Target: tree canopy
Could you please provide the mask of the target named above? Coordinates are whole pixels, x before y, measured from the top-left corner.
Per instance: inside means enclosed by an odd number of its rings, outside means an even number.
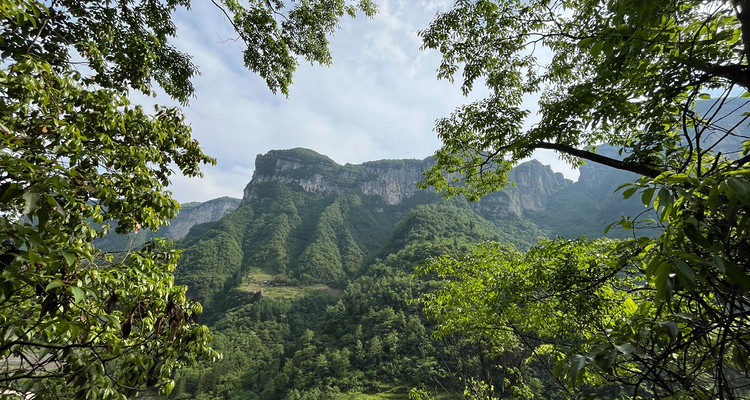
[[[453,9],[438,16],[422,34],[425,49],[437,49],[444,55],[437,76],[451,80],[460,72],[463,91],[469,93],[481,78],[490,91],[489,97],[460,108],[449,117],[439,120],[436,129],[444,144],[436,154],[438,163],[425,178],[425,182],[447,192],[480,195],[499,186],[513,164],[539,149],[552,149],[575,165],[586,159],[653,178],[664,172],[686,172],[694,162],[699,167],[722,140],[738,136],[737,128],[747,125],[744,114],[727,127],[719,121],[743,114],[749,79],[746,38],[750,33],[747,6],[743,1],[686,1],[664,2],[634,1],[489,1],[457,1]],[[623,159],[600,156],[593,150],[603,142],[623,149]],[[698,113],[693,106],[697,99],[715,98],[715,102],[706,112]],[[539,97],[537,114],[523,108],[524,95]],[[730,152],[736,158],[747,157],[739,145]],[[464,185],[451,185],[454,173],[460,174]],[[750,160],[742,158],[735,164],[741,166]]]
[[[218,355],[208,346],[212,335],[205,326],[195,323],[202,306],[186,298],[184,287],[174,285],[173,273],[179,253],[160,240],[122,254],[103,254],[91,242],[113,229],[120,233],[157,228],[175,215],[180,206],[166,188],[175,169],[187,176],[200,176],[199,164],[214,163],[214,159],[204,154],[179,108],[157,106],[151,113],[127,100],[131,90],[152,94],[157,86],[184,105],[195,92],[190,79],[199,72],[189,55],[169,44],[177,32],[171,16],[177,7],[189,7],[190,0],[76,1],[1,0],[0,9],[0,223],[0,389],[5,393],[32,393],[38,398],[127,398],[139,391],[156,387],[162,394],[171,392],[175,367],[193,364],[197,357],[214,358]],[[271,90],[286,93],[299,57],[322,64],[331,63],[327,36],[336,28],[339,18],[361,11],[370,16],[376,11],[371,1],[302,1],[287,9],[283,1],[217,1],[213,3],[223,11],[245,44],[244,58],[246,66],[263,77]]]
[[[750,2],[737,0],[679,0],[666,2],[633,0],[514,1],[458,0],[451,10],[438,15],[422,35],[425,48],[440,50],[443,56],[437,76],[453,80],[457,75],[466,94],[482,81],[489,90],[488,98],[461,107],[435,127],[443,143],[435,156],[438,163],[425,174],[423,183],[451,195],[464,194],[473,199],[507,184],[508,169],[537,149],[552,149],[573,165],[591,161],[642,175],[641,180],[622,187],[625,198],[639,194],[644,206],[656,210],[656,219],[624,218],[618,223],[632,231],[632,238],[614,246],[589,241],[574,246],[583,249],[560,259],[559,242],[545,242],[527,255],[483,250],[464,260],[437,260],[425,270],[441,272],[460,281],[425,299],[428,310],[445,330],[485,335],[522,345],[549,356],[565,391],[583,390],[580,385],[614,380],[625,385],[632,397],[685,398],[738,398],[748,395],[750,364],[750,264],[750,167],[750,137],[748,133],[750,74]],[[518,273],[521,286],[536,281],[534,296],[520,298],[518,288],[503,278]],[[596,146],[603,143],[619,149],[619,158],[596,154]],[[476,310],[454,307],[437,311],[443,305],[463,302],[468,295],[475,303]],[[592,304],[568,304],[580,293],[590,293]],[[623,301],[621,307],[600,309],[599,299]],[[529,95],[539,99],[536,113],[523,107]],[[509,298],[517,298],[521,313],[503,307]],[[480,281],[465,271],[480,268],[485,279]],[[573,329],[565,329],[567,320],[587,319]],[[596,255],[589,263],[580,262],[582,253]]]

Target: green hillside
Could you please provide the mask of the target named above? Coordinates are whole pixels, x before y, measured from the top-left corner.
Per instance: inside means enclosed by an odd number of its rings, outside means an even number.
[[[493,394],[503,395],[504,382],[526,381],[530,392],[549,399],[558,396],[545,371],[534,369],[521,375],[519,366],[530,354],[507,354],[485,342],[460,337],[432,338],[433,324],[424,317],[416,298],[439,285],[429,277],[413,278],[414,267],[435,256],[467,254],[477,243],[496,241],[527,249],[545,236],[601,235],[607,223],[620,218],[615,205],[622,196],[614,192],[616,176],[605,176],[596,188],[573,184],[536,162],[521,166],[518,184],[479,205],[459,199],[448,200],[428,191],[408,192],[408,186],[399,184],[407,169],[422,167],[425,162],[410,160],[389,160],[342,167],[310,150],[296,149],[259,156],[256,172],[240,207],[215,223],[198,225],[177,245],[184,250],[177,272],[178,283],[189,285],[188,295],[201,301],[205,311],[200,319],[210,324],[215,336],[214,346],[224,354],[224,360],[182,372],[172,399],[406,399],[411,390],[420,390],[436,398],[459,398],[465,390],[487,391],[471,382],[473,377],[494,385]],[[394,194],[384,187],[403,187],[408,195],[389,203]],[[618,388],[608,388],[604,395],[613,398]]]

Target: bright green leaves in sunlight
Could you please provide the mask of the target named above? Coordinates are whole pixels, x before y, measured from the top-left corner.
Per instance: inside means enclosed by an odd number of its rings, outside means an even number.
[[[174,286],[174,271],[179,253],[160,240],[122,254],[103,254],[91,242],[114,228],[119,234],[157,228],[176,216],[179,204],[166,189],[175,171],[189,177],[200,176],[200,164],[214,164],[214,159],[204,154],[179,108],[159,107],[149,111],[129,103],[130,90],[154,95],[156,85],[184,105],[195,92],[190,80],[198,71],[190,56],[169,44],[177,32],[171,16],[178,6],[190,6],[189,0],[149,1],[0,0],[0,243],[0,392],[45,398],[116,399],[131,398],[141,391],[156,389],[166,396],[176,384],[172,379],[177,368],[194,364],[198,358],[215,359],[219,355],[209,347],[212,334],[195,320],[203,307],[185,297],[186,287]],[[213,3],[232,12],[228,17],[248,46],[250,69],[266,78],[271,89],[286,93],[298,56],[324,64],[330,63],[326,37],[344,14],[354,15],[358,9],[371,16],[375,9],[371,1],[302,1],[285,14],[283,1],[227,1]]]
[[[185,288],[173,285],[177,253],[159,242],[130,254],[106,255],[97,251],[90,242],[116,224],[119,233],[155,227],[174,217],[179,205],[164,189],[175,166],[190,177],[199,174],[198,163],[214,161],[202,153],[178,109],[158,108],[152,116],[130,105],[120,92],[110,89],[87,90],[80,84],[75,73],[59,73],[49,64],[29,56],[15,61],[7,60],[0,74],[2,124],[0,162],[0,235],[3,239],[0,266],[0,329],[3,333],[0,349],[2,387],[20,393],[33,393],[40,398],[116,398],[155,386],[165,393],[175,384],[170,380],[175,367],[193,364],[197,357],[216,357],[208,345],[212,337],[206,327],[194,323],[201,306],[185,299]]]
[[[540,361],[559,371],[559,388],[566,392],[573,383],[594,379],[584,375],[584,368],[593,368],[595,361],[578,357],[593,351],[589,344],[580,340],[610,329],[634,313],[634,305],[643,284],[633,277],[638,273],[626,258],[610,259],[602,256],[619,250],[621,246],[618,242],[603,240],[594,241],[558,239],[542,241],[525,253],[497,243],[480,244],[471,254],[458,259],[447,256],[435,259],[417,269],[417,275],[435,275],[445,281],[443,287],[422,298],[426,315],[438,323],[436,334],[440,336],[457,333],[489,341],[500,351],[511,353],[524,350],[531,350],[529,361]],[[598,363],[611,370],[617,355]]]
[[[673,168],[683,168],[679,140],[688,140],[684,147],[695,149],[710,147],[700,129],[717,122],[716,108],[702,118],[690,110],[700,94],[710,90],[717,92],[716,99],[726,98],[730,93],[720,94],[723,89],[738,89],[736,96],[748,87],[746,50],[740,38],[742,19],[730,2],[682,0],[676,2],[620,1],[504,1],[476,1],[457,1],[451,10],[438,15],[427,29],[421,32],[425,48],[439,50],[443,57],[437,77],[452,79],[461,72],[463,89],[467,93],[481,82],[490,91],[486,98],[461,107],[449,117],[439,120],[435,128],[443,144],[435,155],[437,163],[425,176],[424,183],[448,194],[465,193],[474,198],[503,185],[507,171],[537,149],[553,149],[565,160],[576,165],[583,159],[652,177]],[[624,148],[623,159],[598,156],[591,147],[602,143]],[[725,106],[723,111],[741,115],[742,106]],[[699,132],[682,131],[683,124],[697,127]],[[538,99],[538,112],[532,112],[529,102]]]
[[[171,377],[175,367],[194,364],[197,357],[215,358],[216,354],[207,346],[212,337],[206,327],[194,323],[201,306],[185,299],[185,288],[173,285],[177,253],[159,242],[125,255],[106,255],[97,251],[90,241],[106,233],[115,223],[119,233],[157,227],[176,214],[179,204],[164,190],[175,167],[188,176],[199,175],[198,164],[213,162],[190,137],[190,131],[178,109],[157,108],[154,115],[145,114],[140,107],[131,107],[120,92],[110,89],[85,89],[75,73],[58,73],[50,64],[28,56],[15,61],[7,60],[0,74],[2,124],[0,162],[0,235],[3,239],[0,254],[0,329],[3,333],[0,345],[2,387],[20,393],[33,393],[40,398],[120,398],[154,386],[166,394],[174,384]]]
[[[564,251],[560,241],[546,242],[526,254],[486,246],[467,259],[438,261],[426,270],[454,277],[445,289],[426,299],[429,313],[448,332],[481,332],[509,346],[524,346],[546,354],[557,363],[553,373],[567,389],[584,391],[605,381],[616,382],[633,398],[743,398],[749,396],[750,302],[750,197],[748,89],[750,85],[750,37],[750,2],[681,0],[665,2],[638,0],[564,1],[458,1],[421,33],[426,48],[439,50],[444,55],[437,77],[451,79],[463,71],[462,87],[466,93],[483,80],[489,97],[464,106],[435,125],[443,144],[436,154],[436,165],[424,174],[423,184],[449,195],[463,194],[473,199],[507,184],[507,171],[537,149],[551,149],[573,165],[592,162],[643,176],[637,182],[621,186],[624,197],[640,196],[645,213],[624,217],[618,224],[632,233],[632,239],[617,245],[580,241],[584,253]],[[574,267],[588,250],[597,253],[592,269],[601,279],[581,275]],[[592,281],[592,301],[577,309],[575,288]],[[598,154],[595,148],[603,143],[617,149],[618,155]],[[536,114],[529,111],[528,100],[538,99]],[[650,208],[657,217],[643,217]]]
[[[703,176],[699,179],[685,174],[665,174],[654,179],[645,178],[633,184],[625,191],[626,195],[641,189],[643,205],[654,207],[657,213],[658,221],[647,221],[643,227],[661,227],[662,234],[643,248],[644,269],[648,277],[658,280],[657,301],[669,301],[675,286],[693,292],[707,286],[720,285],[747,293],[750,289],[750,278],[745,267],[747,252],[746,245],[749,239],[747,211],[750,201],[746,196],[750,187],[750,171],[732,168],[735,162],[723,161],[712,165],[718,173]]]

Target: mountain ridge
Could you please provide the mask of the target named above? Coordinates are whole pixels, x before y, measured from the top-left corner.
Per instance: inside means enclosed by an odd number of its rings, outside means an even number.
[[[415,183],[432,160],[386,160],[340,165],[327,157],[306,149],[273,150],[256,158],[256,169],[238,208],[215,222],[195,225],[187,236],[175,243],[183,251],[175,273],[176,283],[188,287],[187,295],[204,305],[201,322],[211,326],[218,348],[226,353],[226,361],[189,370],[177,381],[177,399],[186,400],[207,393],[224,393],[225,398],[276,399],[305,398],[356,398],[351,393],[396,390],[430,383],[461,396],[464,378],[482,370],[486,357],[494,357],[488,349],[470,341],[436,342],[432,334],[432,324],[423,317],[416,298],[439,285],[429,277],[413,278],[414,268],[432,258],[465,255],[479,242],[496,241],[524,250],[546,237],[603,236],[605,226],[620,218],[620,210],[631,208],[641,213],[644,208],[636,198],[625,202],[615,190],[629,175],[592,168],[582,169],[583,179],[573,183],[536,160],[521,164],[508,175],[516,183],[472,203],[461,197],[447,199],[432,190],[417,190]],[[466,376],[454,376],[447,371],[466,371]],[[540,394],[547,383],[539,381]],[[500,385],[503,372],[496,370]]]
[[[447,199],[431,190],[418,190],[416,184],[433,161],[429,158],[422,160],[386,160],[340,165],[329,158],[308,149],[297,148],[286,150],[273,150],[256,157],[256,169],[237,208],[215,222],[196,226],[178,245],[184,250],[176,273],[179,283],[188,285],[190,295],[203,302],[207,309],[220,312],[222,301],[216,302],[217,295],[238,289],[245,276],[254,272],[273,275],[273,280],[293,285],[323,284],[342,287],[372,261],[400,251],[415,241],[425,241],[438,247],[455,243],[494,240],[512,243],[520,248],[528,248],[540,238],[561,235],[570,237],[603,235],[604,227],[620,217],[602,208],[610,198],[622,202],[621,195],[612,193],[614,175],[608,175],[595,187],[574,183],[536,160],[520,164],[509,175],[514,184],[472,203],[460,198]],[[415,252],[426,256],[439,256],[428,247]]]
[[[380,196],[387,204],[394,205],[417,192],[416,183],[421,180],[422,173],[430,163],[430,158],[423,160],[383,160],[366,162],[361,164],[351,164],[339,165],[329,158],[308,149],[297,148],[288,150],[273,150],[256,157],[256,167],[251,180],[245,188],[242,203],[246,204],[258,196],[256,188],[259,184],[267,182],[298,185],[306,191],[339,194],[358,189],[364,194]]]

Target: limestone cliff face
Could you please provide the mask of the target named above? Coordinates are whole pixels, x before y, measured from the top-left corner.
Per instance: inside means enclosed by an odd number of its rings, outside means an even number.
[[[369,162],[358,165],[349,164],[342,166],[326,157],[306,149],[293,149],[291,150],[275,150],[256,157],[256,168],[252,179],[244,191],[243,204],[250,202],[262,195],[262,187],[264,183],[270,182],[298,187],[308,192],[340,194],[351,191],[359,191],[366,195],[379,196],[387,205],[397,205],[417,193],[416,183],[421,180],[422,172],[432,165],[432,159],[418,160],[385,160]],[[516,184],[487,196],[472,206],[476,211],[487,216],[498,217],[521,216],[527,210],[541,210],[545,208],[547,199],[563,187],[572,184],[559,173],[554,173],[549,166],[545,166],[537,161],[531,161],[520,165],[511,172],[510,177]]]
[[[619,170],[592,162],[586,162],[579,167],[580,175],[576,184],[579,188],[579,190],[584,191],[594,197],[600,197],[608,195],[615,191],[619,185],[623,183],[636,181],[640,176],[626,171]],[[615,148],[608,145],[600,145],[596,152],[601,155],[622,161],[623,157]]]
[[[256,159],[256,166],[252,180],[245,189],[243,201],[253,198],[255,186],[262,183],[270,182],[300,186],[307,192],[331,192],[340,193],[343,188],[326,178],[334,174],[339,167],[335,162],[321,155],[317,158],[305,153],[292,150],[293,151],[272,151],[265,155],[258,155]]]
[[[176,218],[170,221],[170,225],[163,228],[159,231],[159,234],[170,238],[174,240],[180,239],[186,236],[191,228],[195,225],[203,223],[216,221],[220,219],[228,213],[238,208],[240,200],[228,197],[224,197],[205,202],[191,207],[187,205],[182,208]]]
[[[526,211],[540,211],[546,209],[548,199],[561,189],[573,183],[565,178],[561,173],[556,173],[548,166],[542,164],[535,160],[518,165],[509,175],[509,180],[516,184],[513,186],[509,186],[499,191],[486,196],[472,206],[479,214],[495,218],[505,218],[513,216],[521,216]]]
[[[362,175],[366,178],[360,182],[359,186],[364,194],[380,196],[387,204],[392,205],[399,204],[405,199],[415,194],[418,190],[416,184],[421,180],[423,171],[429,166],[429,162],[413,160],[402,160],[398,161],[390,161],[370,162],[362,165]]]
[[[428,160],[386,160],[369,162],[357,165],[348,164],[341,166],[328,158],[309,150],[300,148],[289,150],[275,150],[263,155],[258,155],[256,159],[256,168],[251,181],[245,188],[242,204],[248,203],[261,196],[260,187],[266,182],[296,186],[308,192],[336,194],[359,190],[364,194],[378,196],[387,204],[394,206],[417,192],[416,184],[421,178],[421,173],[430,165]]]

